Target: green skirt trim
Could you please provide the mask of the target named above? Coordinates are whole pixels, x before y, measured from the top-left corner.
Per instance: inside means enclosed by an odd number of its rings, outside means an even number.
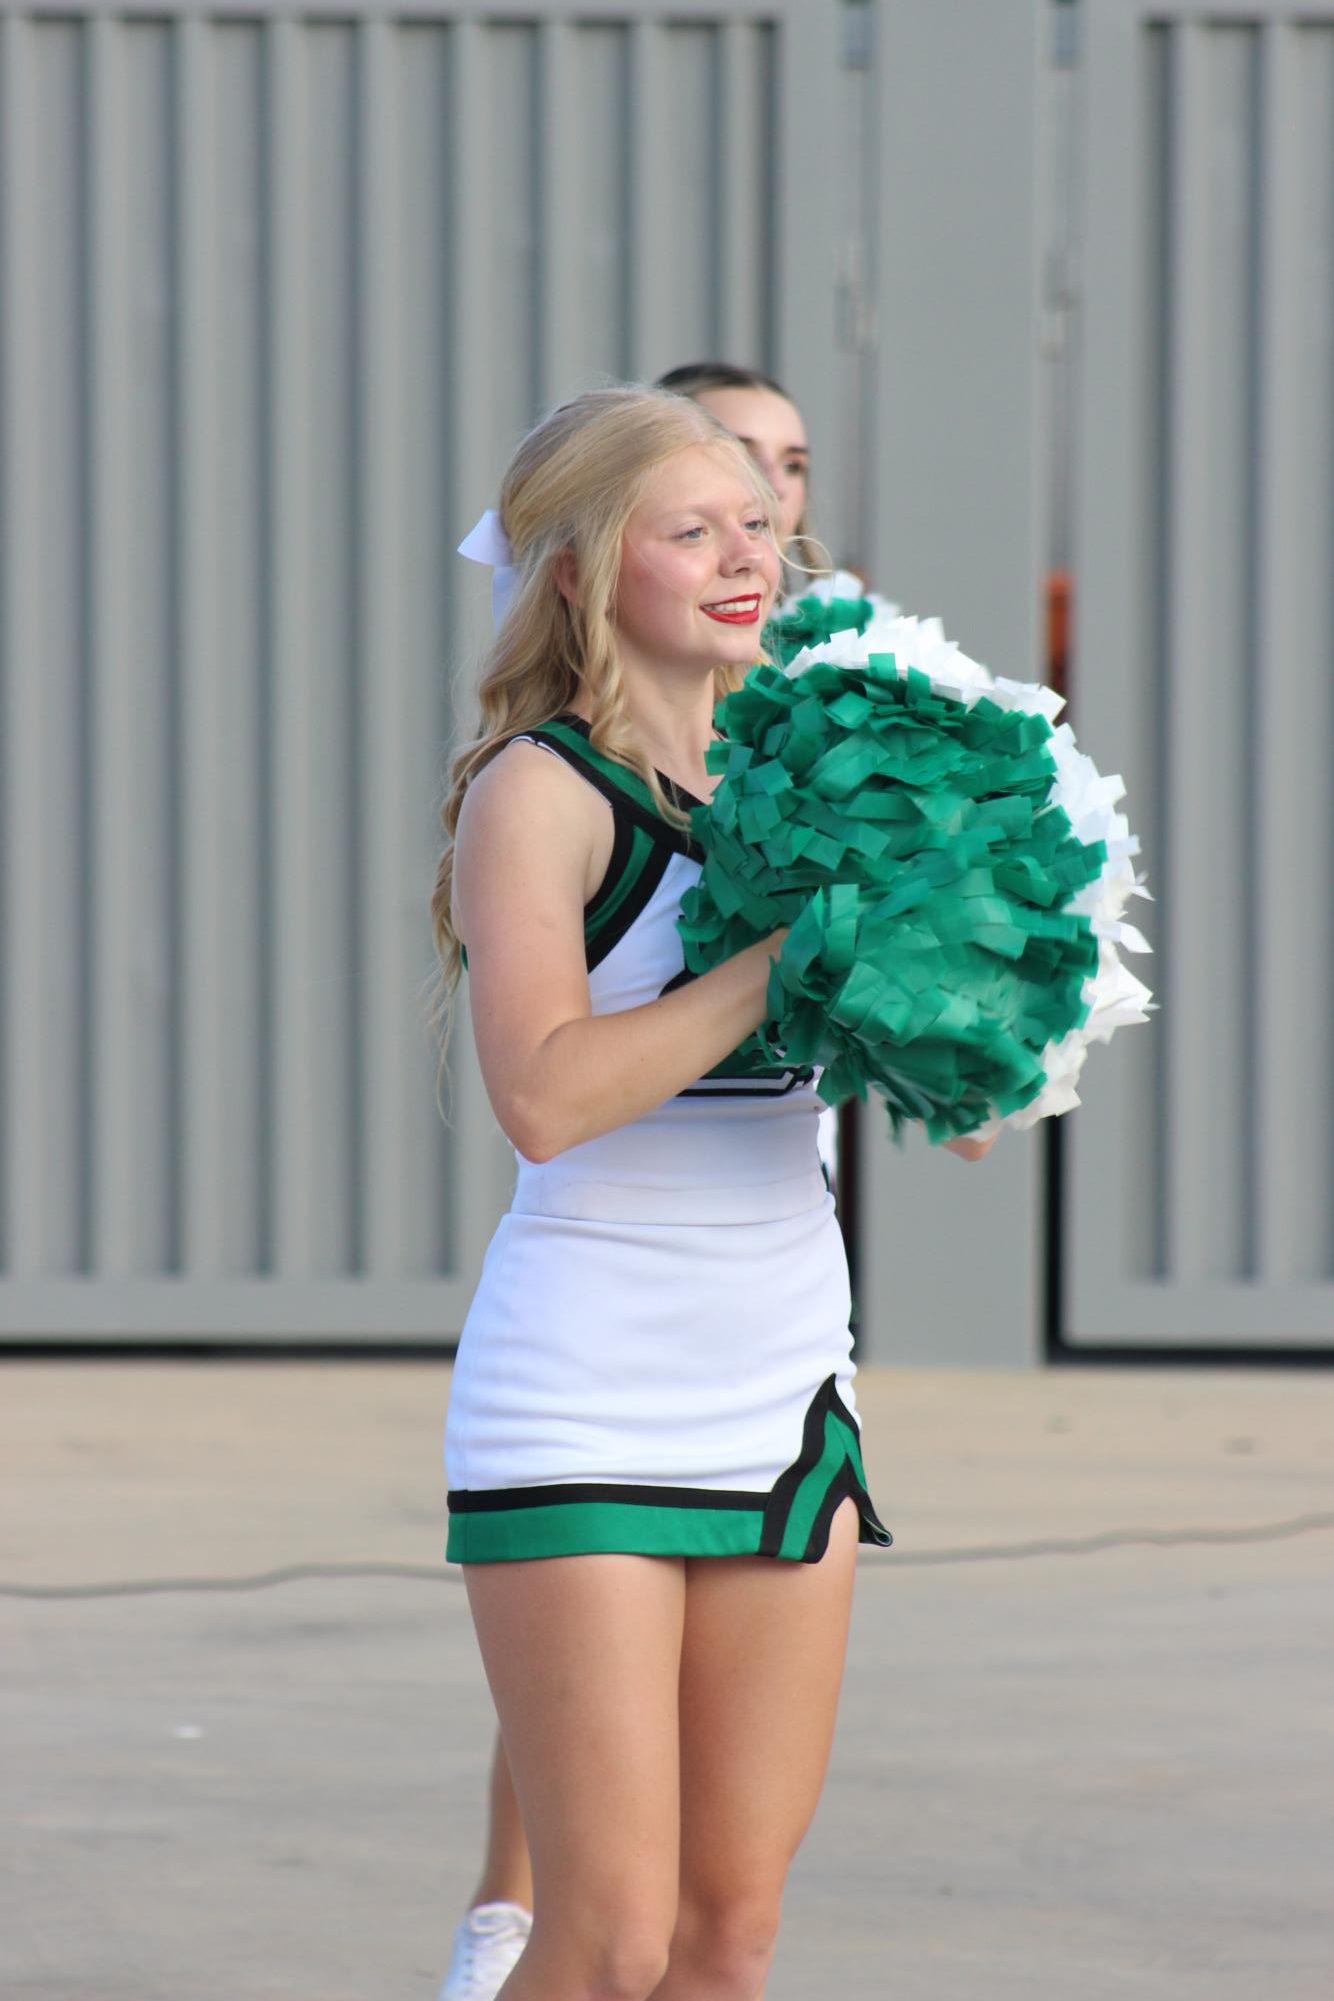
[[[834,1513],[845,1498],[852,1498],[858,1507],[860,1541],[887,1547],[893,1539],[877,1515],[867,1490],[857,1424],[838,1396],[832,1375],[817,1393],[806,1415],[801,1452],[768,1493],[612,1483],[576,1483],[450,1493],[447,1561],[465,1563],[531,1560],[566,1555],[615,1552],[678,1557],[729,1557],[755,1555],[811,1563],[824,1557]]]

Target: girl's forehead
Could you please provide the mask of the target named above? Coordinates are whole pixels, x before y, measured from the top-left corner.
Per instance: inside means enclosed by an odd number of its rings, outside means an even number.
[[[684,448],[652,471],[636,513],[646,515],[682,507],[725,506],[739,501],[743,505],[756,497],[755,485],[728,452],[703,445]]]
[[[697,400],[739,437],[772,446],[777,449],[805,448],[806,430],[799,411],[789,398],[762,386],[745,387],[711,388],[698,392]]]

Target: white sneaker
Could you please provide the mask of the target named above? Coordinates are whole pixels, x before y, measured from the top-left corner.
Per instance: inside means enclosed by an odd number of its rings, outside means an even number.
[[[521,1906],[507,1902],[491,1902],[470,1909],[456,1930],[452,1962],[437,2001],[493,2001],[519,1958],[527,1942],[532,1922],[531,1914]]]

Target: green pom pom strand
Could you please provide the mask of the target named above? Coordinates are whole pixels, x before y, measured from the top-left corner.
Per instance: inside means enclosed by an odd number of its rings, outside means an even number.
[[[719,709],[724,738],[708,755],[721,780],[711,802],[692,814],[692,832],[706,855],[699,884],[684,897],[680,925],[689,971],[704,972],[779,926],[791,927],[769,979],[770,1022],[744,1049],[796,1065],[823,1065],[821,1093],[831,1104],[872,1089],[884,1098],[896,1136],[905,1121],[920,1120],[933,1140],[957,1138],[1032,1101],[1044,1085],[1043,1051],[1087,1018],[1082,988],[1099,963],[1090,921],[1065,907],[1104,867],[1105,847],[1078,841],[1063,810],[1047,803],[1055,770],[1045,718],[983,698],[968,706],[915,670],[901,677],[891,656],[875,656],[863,667],[815,663],[796,679],[762,666]]]
[[[826,643],[840,632],[853,631],[860,637],[873,616],[874,606],[867,598],[848,599],[838,598],[825,600],[812,595],[787,605],[771,619],[764,632],[764,648],[784,668],[804,649]]]

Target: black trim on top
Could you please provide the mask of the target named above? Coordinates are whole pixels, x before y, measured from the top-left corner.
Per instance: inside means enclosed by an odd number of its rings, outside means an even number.
[[[745,1087],[739,1073],[735,1085],[729,1085],[720,1078],[715,1086],[698,1086],[689,1088],[676,1095],[681,1098],[772,1098],[786,1096],[796,1089],[811,1082],[815,1073],[812,1069],[786,1071],[782,1080],[757,1075],[749,1088]]]
[[[452,1489],[446,1498],[449,1512],[465,1514],[495,1513],[543,1505],[598,1502],[621,1502],[639,1505],[732,1511],[760,1511],[769,1498],[763,1491],[721,1490],[596,1482],[554,1483],[518,1488],[472,1490]]]
[[[613,846],[604,875],[592,897],[584,906],[584,918],[586,923],[594,922],[600,909],[609,899],[616,887],[629,858],[633,840],[633,826],[624,816],[613,814]]]
[[[758,1554],[775,1557],[779,1555],[788,1518],[797,1492],[802,1482],[818,1463],[823,1453],[826,1415],[836,1406],[849,1423],[853,1422],[837,1395],[836,1378],[832,1373],[819,1387],[807,1408],[800,1450],[796,1459],[780,1474],[771,1491],[765,1513]]]
[[[851,1461],[845,1458],[842,1469],[832,1482],[817,1512],[801,1559],[803,1563],[819,1562],[827,1552],[830,1531],[835,1514],[845,1500],[852,1499],[857,1506],[859,1514],[859,1540],[869,1539],[860,1534],[860,1527],[868,1512],[882,1529],[865,1489],[858,1480]]]
[[[586,944],[586,964],[590,972],[603,962],[646,908],[658,888],[673,857],[673,852],[666,844],[659,842],[654,844],[639,876],[605,929],[596,939],[591,949]],[[618,820],[618,826],[630,827],[623,817]]]
[[[815,1074],[814,1069],[775,1064],[768,1070],[726,1072],[718,1065],[719,1074],[711,1073],[693,1086],[677,1094],[677,1098],[768,1098],[786,1096],[793,1090],[811,1082]],[[662,989],[663,997],[688,985],[700,976],[684,966]]]
[[[597,767],[578,758],[569,746],[540,726],[520,733],[523,739],[539,743],[561,757],[574,770],[605,797],[613,808],[631,817],[655,840],[677,853],[702,862],[704,852],[691,838],[687,829],[676,827],[642,804]],[[667,798],[684,810],[701,803],[659,773]],[[578,717],[563,716],[555,719],[587,739],[589,726]]]
[[[688,809],[699,807],[707,803],[655,767],[655,775],[667,796],[675,807]],[[554,719],[566,727],[573,729],[591,744],[591,725],[584,719],[570,712],[564,712]]]
[[[674,830],[654,816],[648,815],[604,774],[578,757],[568,745],[539,728],[526,732],[520,740],[531,741],[555,754],[603,796],[613,812],[613,846],[603,878],[583,912],[586,927],[596,917],[599,909],[612,897],[631,856],[636,825],[645,829],[653,845],[640,876],[611,921],[590,947],[585,941],[586,970],[592,972],[610,954],[645,908],[659,885],[674,853],[688,851],[672,839]]]
[[[539,726],[522,733],[522,739],[540,745],[566,762],[567,766],[601,794],[614,811],[632,819],[658,840],[671,841],[677,831],[643,808],[610,778],[594,766],[586,762],[567,744]],[[677,850],[685,852],[684,845]]]
[[[836,1415],[859,1437],[861,1428],[838,1394],[836,1376],[829,1376],[816,1392],[806,1412],[800,1455],[777,1479],[767,1502],[757,1554],[778,1558],[792,1507],[801,1484],[822,1459],[825,1447],[825,1421],[830,1414]],[[846,1498],[855,1500],[860,1518],[859,1540],[875,1540],[861,1532],[870,1526],[880,1531],[887,1547],[891,1540],[850,1457],[846,1457],[816,1512],[800,1561],[819,1562],[827,1549],[829,1529],[838,1506]]]

